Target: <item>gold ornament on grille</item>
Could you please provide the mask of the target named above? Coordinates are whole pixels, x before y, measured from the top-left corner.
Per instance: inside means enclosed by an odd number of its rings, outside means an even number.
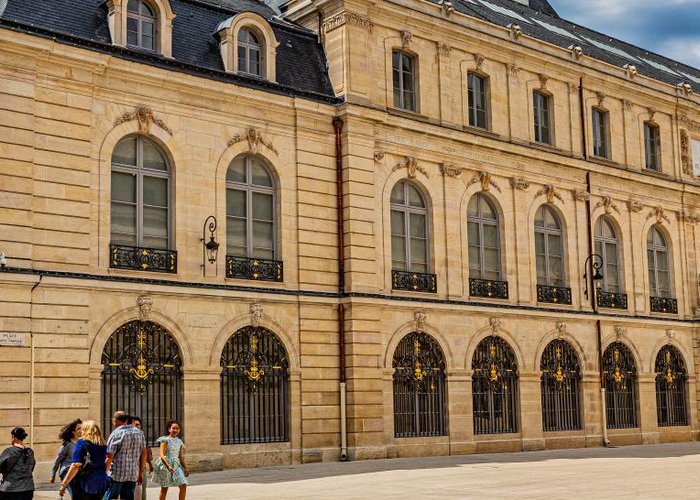
[[[414,379],[417,381],[422,381],[426,375],[426,371],[422,369],[420,361],[416,360],[414,368]],[[414,354],[417,359],[421,352],[420,341],[416,338],[414,341]]]
[[[136,369],[132,368],[130,371],[136,378],[140,380],[144,380],[154,373],[154,369],[146,369],[146,361],[141,353],[139,357],[137,367]]]

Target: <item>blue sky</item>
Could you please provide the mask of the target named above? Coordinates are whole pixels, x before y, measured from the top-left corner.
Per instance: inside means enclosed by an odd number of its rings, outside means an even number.
[[[601,32],[700,69],[700,0],[548,0],[562,18]]]

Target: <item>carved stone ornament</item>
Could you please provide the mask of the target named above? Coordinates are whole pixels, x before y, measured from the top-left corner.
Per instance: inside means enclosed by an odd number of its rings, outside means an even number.
[[[573,190],[572,193],[573,199],[576,201],[583,201],[581,202],[587,201],[590,199],[590,195],[587,191],[581,190]]]
[[[139,317],[141,321],[147,321],[150,316],[153,301],[151,297],[147,296],[139,296],[137,300],[137,304],[139,308]]]
[[[643,204],[637,200],[633,199],[631,199],[627,201],[627,206],[629,211],[635,213],[636,213],[640,212],[643,208]]]
[[[443,42],[437,41],[436,44],[437,51],[442,55],[449,55],[451,50],[451,47],[447,44]]]
[[[520,71],[520,67],[515,63],[508,63],[507,67],[510,74],[514,77],[519,77]]]
[[[623,327],[619,325],[616,325],[614,328],[615,334],[617,339],[620,340],[626,333],[626,329]]]
[[[564,202],[564,200],[560,193],[558,193],[553,185],[544,185],[540,190],[536,192],[535,197],[536,199],[540,196],[545,195],[548,203],[552,203],[555,198],[561,201],[562,205]]]
[[[490,317],[489,320],[489,325],[492,331],[492,335],[496,335],[501,326],[502,322],[503,321],[499,318],[495,317]]]
[[[515,40],[518,40],[522,34],[522,29],[520,25],[513,23],[512,23],[507,26],[510,32],[510,36]]]
[[[603,106],[606,98],[607,96],[605,93],[598,91],[596,93],[596,98],[599,106]]]
[[[657,207],[647,215],[647,220],[648,220],[654,217],[656,218],[657,223],[661,223],[665,222],[670,223],[670,219],[666,216],[663,208],[661,207]]]
[[[677,84],[677,88],[678,92],[679,93],[685,96],[689,96],[693,94],[693,89],[691,85],[686,82],[682,82]]]
[[[691,120],[686,116],[681,115],[678,119],[680,126],[681,126],[692,132],[700,133],[700,123]]]
[[[409,179],[415,179],[417,172],[421,172],[425,177],[429,177],[428,173],[423,167],[419,166],[416,158],[411,156],[406,156],[404,160],[398,163],[392,168],[392,172],[405,168],[407,169],[407,174]]]
[[[235,135],[228,143],[229,147],[240,142],[247,140],[250,152],[257,153],[260,145],[263,145],[278,156],[279,153],[270,141],[264,139],[261,133],[258,129],[251,127],[242,135]]]
[[[530,187],[530,183],[525,180],[524,178],[520,177],[514,177],[509,180],[511,188],[523,191],[525,191]]]
[[[263,315],[263,311],[264,309],[263,304],[259,302],[255,302],[250,305],[251,324],[254,328],[258,328],[260,326]]]
[[[427,319],[427,314],[423,311],[414,311],[414,319],[416,332],[421,333],[425,333],[425,327]]]
[[[647,109],[649,116],[649,122],[654,122],[655,118],[655,116],[657,112],[656,108],[652,107],[648,107]]]
[[[579,85],[575,83],[571,82],[568,82],[567,85],[569,92],[570,93],[574,93],[578,92],[579,88]]]
[[[677,213],[677,219],[680,221],[692,224],[700,223],[700,217],[694,211],[688,210],[683,210]]]
[[[501,192],[501,188],[493,180],[491,174],[485,171],[481,171],[476,175],[470,179],[471,180],[467,183],[467,187],[480,181],[482,191],[487,192],[492,185],[498,192]]]
[[[623,107],[627,110],[629,111],[632,110],[632,103],[631,101],[627,99],[623,99]]]
[[[608,196],[603,196],[601,200],[597,202],[593,209],[594,211],[601,207],[603,207],[606,214],[611,214],[612,210],[619,214],[620,212],[612,197]]]
[[[322,32],[327,33],[346,24],[354,24],[371,32],[373,28],[374,24],[371,19],[352,12],[346,11],[335,15],[324,21],[322,25]]]
[[[443,15],[447,17],[449,17],[455,11],[453,3],[449,0],[441,0],[439,4],[440,7]]]
[[[547,88],[547,84],[549,79],[549,76],[545,74],[540,73],[538,76],[540,83],[540,87],[543,91]]]
[[[626,71],[626,75],[631,79],[637,76],[638,72],[636,66],[631,64],[625,64],[622,68]]]
[[[672,329],[667,329],[666,332],[667,337],[669,340],[670,341],[674,339],[676,334],[676,332]]]
[[[115,122],[115,126],[131,121],[137,120],[139,125],[139,133],[146,135],[150,133],[150,125],[153,123],[172,137],[173,133],[169,127],[160,119],[156,118],[152,110],[147,107],[138,107],[135,112],[127,113],[118,118]]]
[[[474,55],[475,65],[476,63],[476,69],[481,72],[484,62],[485,62],[485,58],[482,54],[476,53]]]
[[[378,151],[374,153],[374,160],[377,161],[381,161],[383,160],[385,156],[385,152],[383,151]]]
[[[444,163],[439,166],[442,175],[448,177],[456,178],[460,176],[464,170],[462,167],[459,167],[454,164],[450,163]]]
[[[692,167],[690,159],[690,144],[688,132],[684,129],[680,129],[680,145],[681,163],[683,172],[688,175],[692,175]]]
[[[579,60],[583,55],[583,50],[581,46],[579,45],[572,45],[568,47],[568,48],[572,55],[572,56],[575,60]]]
[[[693,316],[696,318],[700,318],[700,303],[692,308],[693,312]]]
[[[405,48],[409,46],[412,39],[412,33],[406,30],[404,30],[400,32],[400,34],[402,47]]]
[[[561,338],[566,334],[567,330],[567,326],[565,322],[561,321],[557,322],[556,323],[557,338]]]

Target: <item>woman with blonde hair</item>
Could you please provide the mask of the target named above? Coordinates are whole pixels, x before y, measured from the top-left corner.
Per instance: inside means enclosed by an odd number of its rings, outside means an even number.
[[[99,427],[95,421],[89,420],[82,423],[81,437],[75,444],[71,467],[61,485],[58,495],[63,496],[68,485],[71,484],[73,500],[101,500],[108,487],[108,478],[105,465],[107,450],[103,436]],[[77,476],[75,482],[73,480]]]

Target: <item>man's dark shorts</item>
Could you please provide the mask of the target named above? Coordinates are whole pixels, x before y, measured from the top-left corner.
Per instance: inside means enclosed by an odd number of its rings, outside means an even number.
[[[131,481],[121,482],[114,481],[110,480],[110,486],[104,500],[113,500],[117,499],[126,500],[134,500],[136,482]]]

